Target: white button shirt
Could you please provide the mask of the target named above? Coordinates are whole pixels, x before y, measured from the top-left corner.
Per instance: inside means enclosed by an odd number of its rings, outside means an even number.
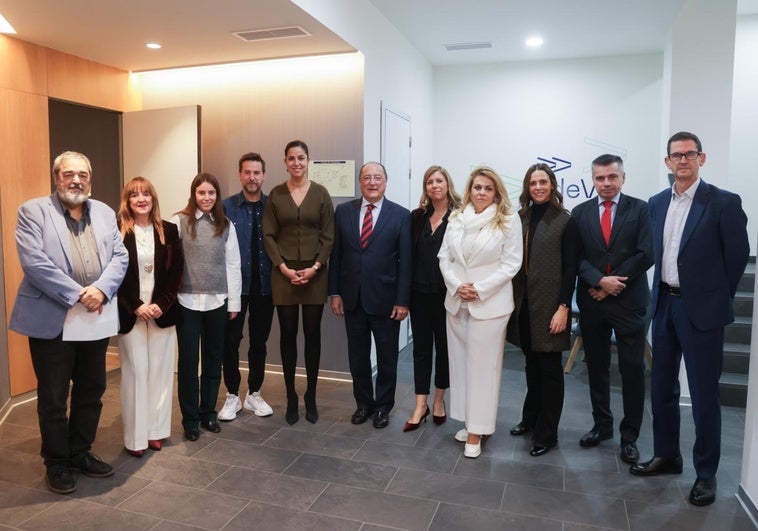
[[[684,227],[691,208],[694,197],[700,182],[699,177],[696,182],[680,195],[676,191],[675,186],[672,186],[672,198],[665,219],[663,235],[663,250],[661,266],[661,281],[675,287],[680,287],[677,262]]]

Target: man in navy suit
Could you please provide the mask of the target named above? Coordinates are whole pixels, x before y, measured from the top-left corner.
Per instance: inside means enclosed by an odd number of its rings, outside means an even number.
[[[362,197],[338,206],[335,212],[335,240],[329,264],[329,290],[332,313],[340,317],[344,316],[347,334],[349,362],[357,408],[351,419],[352,424],[362,424],[373,414],[374,428],[385,428],[389,422],[389,413],[394,405],[399,341],[400,322],[408,315],[412,276],[410,211],[384,198],[387,181],[386,169],[379,162],[368,162],[358,172]],[[372,334],[376,345],[377,365],[376,389],[372,382],[371,343]]]
[[[732,301],[750,255],[746,226],[747,218],[739,196],[709,184],[699,178],[699,170],[706,160],[700,139],[692,133],[678,132],[668,140],[665,162],[675,177],[674,186],[652,197],[649,202],[653,233],[655,264],[653,287],[653,364],[651,384],[654,440],[654,458],[629,468],[636,475],[680,474],[683,466],[679,443],[680,418],[679,401],[680,390],[678,378],[681,358],[684,357],[691,396],[696,435],[693,451],[693,462],[698,477],[689,494],[690,503],[700,506],[714,503],[716,490],[716,476],[720,455],[721,419],[719,395],[719,379],[722,371],[724,327],[734,320]]]
[[[597,157],[592,163],[592,178],[598,196],[579,205],[573,210],[580,236],[580,256],[577,297],[588,375],[594,425],[580,440],[580,445],[585,448],[597,446],[602,440],[613,438],[613,417],[610,407],[610,382],[611,334],[615,332],[622,386],[624,416],[619,425],[621,460],[635,464],[640,457],[636,444],[642,421],[644,406],[644,375],[645,317],[649,299],[647,272],[653,262],[651,232],[646,202],[621,193],[625,178],[622,158],[608,154]]]
[[[29,200],[19,207],[16,233],[17,250],[24,276],[18,290],[9,328],[28,337],[33,367],[38,381],[37,406],[47,486],[53,493],[66,494],[75,491],[76,480],[70,468],[92,477],[106,477],[113,474],[113,468],[90,452],[96,433],[102,406],[101,397],[106,387],[105,355],[110,337],[118,332],[117,304],[115,297],[127,269],[128,256],[117,227],[114,212],[106,204],[88,198],[91,185],[91,164],[86,156],[75,152],[64,152],[55,159],[52,172],[57,192],[49,196]],[[71,316],[81,311],[78,331],[71,329]],[[67,416],[70,383],[70,415]]]

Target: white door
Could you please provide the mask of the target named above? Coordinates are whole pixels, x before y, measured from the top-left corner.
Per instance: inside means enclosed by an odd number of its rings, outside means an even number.
[[[410,209],[411,201],[410,181],[411,177],[411,120],[409,116],[389,108],[382,102],[381,161],[387,171],[388,180],[387,182],[386,197],[392,201]],[[399,345],[401,350],[408,344],[410,336],[409,317],[401,322]]]
[[[189,195],[191,181],[200,170],[200,107],[196,105],[122,113],[124,181],[126,182],[137,176],[142,176],[150,180],[155,186],[160,203],[161,215],[164,219],[170,219],[173,214],[186,206]]]

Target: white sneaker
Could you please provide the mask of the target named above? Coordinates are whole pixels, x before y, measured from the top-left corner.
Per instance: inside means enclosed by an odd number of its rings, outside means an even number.
[[[249,390],[244,402],[244,408],[249,411],[253,412],[256,416],[263,417],[271,416],[273,414],[273,410],[269,404],[268,405],[259,392],[255,392],[250,395]]]
[[[468,433],[466,429],[464,428],[456,432],[456,433],[454,437],[456,441],[461,442],[466,442],[468,437]]]
[[[241,410],[242,406],[239,397],[233,394],[227,393],[224,405],[218,414],[217,417],[219,421],[231,421],[237,418],[237,412]]]

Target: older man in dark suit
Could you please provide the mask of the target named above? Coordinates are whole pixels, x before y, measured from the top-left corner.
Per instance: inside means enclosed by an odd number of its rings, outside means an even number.
[[[593,184],[599,196],[577,206],[572,213],[577,222],[581,245],[577,299],[588,373],[594,425],[580,440],[581,447],[592,447],[613,436],[613,417],[610,407],[610,376],[611,334],[615,332],[622,386],[624,416],[620,423],[621,459],[629,463],[637,462],[639,454],[636,444],[643,416],[644,402],[644,372],[645,316],[650,296],[646,272],[653,263],[651,232],[646,202],[621,193],[625,178],[622,158],[608,154],[597,157],[592,164]]]
[[[376,161],[363,164],[359,175],[361,198],[339,205],[335,212],[335,239],[329,265],[329,292],[333,314],[344,318],[347,332],[349,362],[357,408],[351,419],[353,424],[362,424],[373,414],[373,424],[377,429],[388,426],[390,412],[394,405],[399,344],[399,324],[408,314],[412,273],[410,211],[384,198],[387,181],[386,169]],[[375,390],[372,379],[371,335],[376,343],[377,357],[377,377]]]
[[[665,162],[675,177],[674,186],[652,197],[649,202],[653,233],[655,264],[653,291],[653,366],[651,384],[654,442],[654,458],[629,468],[636,475],[680,474],[683,466],[680,450],[679,370],[682,356],[686,366],[696,433],[692,457],[697,477],[688,498],[693,505],[703,506],[714,502],[716,491],[716,476],[720,455],[721,419],[719,396],[719,382],[723,361],[724,327],[734,320],[732,301],[748,260],[749,245],[746,227],[747,219],[739,196],[709,184],[699,178],[699,168],[707,161],[700,139],[692,133],[678,132],[668,140]]]
[[[57,193],[27,201],[19,207],[16,241],[24,277],[19,287],[9,326],[12,330],[28,336],[32,362],[38,382],[37,407],[42,444],[41,453],[47,469],[46,482],[51,491],[62,494],[73,492],[77,485],[70,468],[92,477],[106,477],[113,474],[113,468],[90,452],[96,433],[102,406],[101,397],[106,387],[105,355],[110,337],[118,332],[118,314],[114,297],[127,269],[128,255],[118,231],[114,212],[105,204],[88,198],[92,174],[91,165],[86,156],[75,152],[64,152],[55,159],[52,171]],[[72,316],[77,314],[78,326],[72,325]],[[70,414],[67,415],[70,383]]]

